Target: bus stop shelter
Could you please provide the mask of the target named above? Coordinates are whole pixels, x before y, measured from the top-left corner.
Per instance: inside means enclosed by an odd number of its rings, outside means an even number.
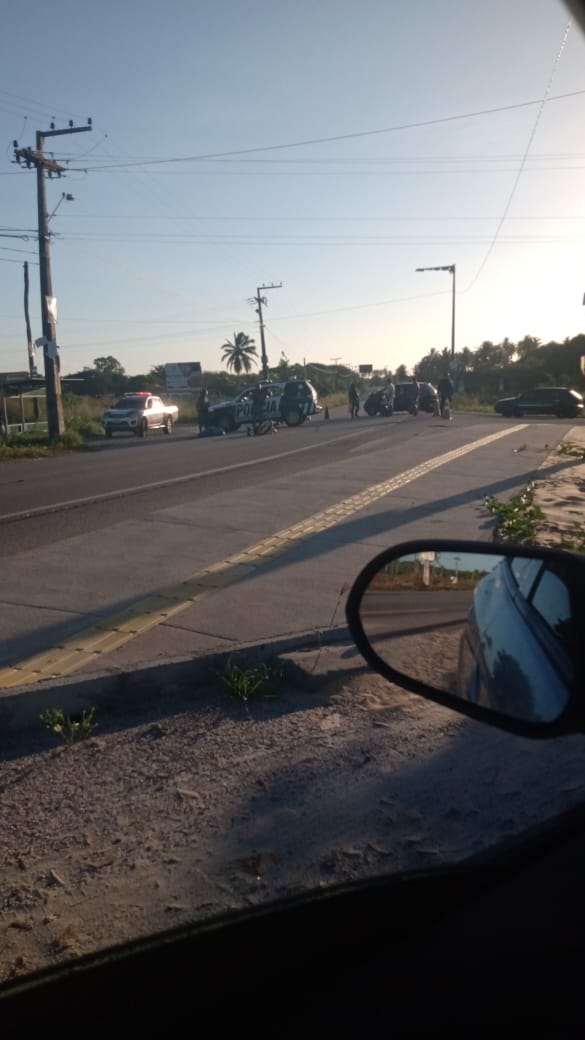
[[[10,373],[0,373],[0,425],[2,435],[6,437],[15,434],[21,434],[34,431],[47,432],[48,426],[46,419],[41,421],[37,416],[38,406],[32,419],[27,416],[27,401],[45,400],[45,382],[43,377],[31,377],[28,372],[12,372]],[[8,406],[8,399],[19,400],[19,422],[9,422]]]

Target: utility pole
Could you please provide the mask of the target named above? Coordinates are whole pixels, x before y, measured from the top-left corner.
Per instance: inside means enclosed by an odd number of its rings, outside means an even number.
[[[263,285],[257,288],[256,296],[252,300],[256,305],[256,311],[259,317],[259,321],[261,344],[262,376],[264,380],[268,380],[269,376],[268,365],[268,360],[266,352],[264,327],[262,305],[267,305],[267,299],[261,296],[261,292],[268,290],[282,287],[282,283],[276,284],[272,283],[269,285]]]
[[[60,437],[65,431],[61,393],[61,386],[56,339],[56,309],[53,295],[50,262],[50,243],[45,184],[45,172],[50,179],[55,175],[59,178],[67,169],[44,155],[45,138],[89,131],[93,130],[90,118],[87,126],[74,127],[71,121],[68,128],[57,130],[52,122],[50,131],[36,131],[36,149],[18,147],[18,142],[14,141],[15,161],[19,164],[24,163],[27,168],[35,167],[37,174],[37,197],[42,333],[47,409],[48,433],[51,440]]]

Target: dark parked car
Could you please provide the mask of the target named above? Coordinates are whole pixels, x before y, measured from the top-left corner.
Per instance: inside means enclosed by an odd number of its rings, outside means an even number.
[[[419,410],[432,414],[434,412],[438,397],[438,391],[430,382],[419,382]]]
[[[414,415],[418,414],[419,408],[419,396],[417,395],[416,386],[413,382],[406,382],[402,383],[397,383],[395,387],[394,411],[407,411]]]
[[[525,391],[517,396],[498,400],[494,406],[495,411],[503,416],[520,418],[524,415],[552,415],[561,418],[574,418],[583,414],[583,396],[575,390],[563,387],[538,387],[533,389]]]

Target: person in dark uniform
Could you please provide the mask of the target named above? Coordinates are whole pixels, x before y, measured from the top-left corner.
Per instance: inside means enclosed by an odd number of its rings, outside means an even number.
[[[360,401],[358,390],[353,380],[348,389],[348,399],[351,418],[357,417],[359,413]]]
[[[438,382],[439,404],[441,416],[445,415],[446,406],[449,405],[449,412],[453,393],[453,387],[450,379],[448,375],[444,375]]]
[[[206,387],[202,385],[197,400],[198,421],[199,433],[201,434],[208,423],[209,415],[209,395]]]
[[[252,404],[251,409],[252,428],[254,435],[263,432],[262,427],[265,420],[265,405],[268,394],[267,388],[260,386],[256,386],[252,392],[251,397]]]

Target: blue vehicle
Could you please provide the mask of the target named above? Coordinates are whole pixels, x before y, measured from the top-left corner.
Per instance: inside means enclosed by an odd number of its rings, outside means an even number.
[[[575,677],[575,666],[578,635],[568,576],[561,564],[518,556],[505,558],[477,585],[460,645],[456,689],[457,695],[472,703],[521,718],[526,721],[545,722],[558,717],[569,700]]]

